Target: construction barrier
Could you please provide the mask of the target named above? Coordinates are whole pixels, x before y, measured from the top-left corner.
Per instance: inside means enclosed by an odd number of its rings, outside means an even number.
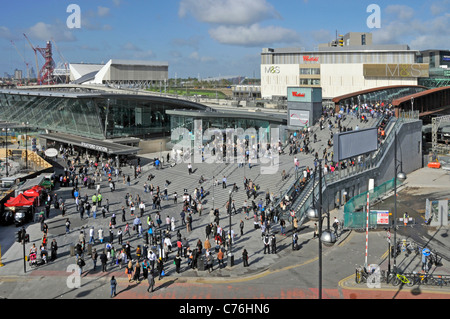
[[[437,162],[430,162],[428,165],[429,168],[440,168],[441,166],[441,164]]]

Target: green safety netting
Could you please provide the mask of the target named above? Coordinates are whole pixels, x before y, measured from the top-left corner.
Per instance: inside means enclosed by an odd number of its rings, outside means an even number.
[[[365,212],[365,208],[367,204],[367,191],[352,198],[345,204],[344,209],[344,227],[351,229],[364,229],[366,226],[366,222],[367,216]],[[394,189],[395,178],[384,183],[370,191],[369,196],[369,210],[371,204],[382,199],[388,193]],[[377,213],[372,211],[369,215],[369,228],[377,228]],[[401,183],[401,181],[397,179],[397,188]]]

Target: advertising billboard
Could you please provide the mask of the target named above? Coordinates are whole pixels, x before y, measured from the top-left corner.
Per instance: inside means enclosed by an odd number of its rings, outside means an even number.
[[[370,129],[357,130],[335,134],[333,138],[333,150],[334,154],[333,161],[336,162],[354,157],[375,151],[378,149],[378,143],[377,128],[368,128]]]
[[[429,64],[425,63],[421,64],[363,64],[363,73],[365,77],[371,77],[394,78],[423,78],[421,77],[429,78]]]
[[[289,126],[300,127],[304,127],[305,125],[309,125],[310,113],[310,111],[290,109],[288,113],[289,118],[288,123]]]

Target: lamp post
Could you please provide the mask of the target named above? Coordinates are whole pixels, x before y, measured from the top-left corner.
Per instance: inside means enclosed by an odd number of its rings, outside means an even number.
[[[393,271],[395,272],[397,271],[396,267],[397,267],[396,263],[397,249],[397,242],[396,238],[397,232],[397,180],[399,180],[403,181],[406,179],[406,175],[402,172],[402,167],[401,166],[401,171],[399,173],[398,171],[397,148],[397,132],[395,132],[394,145],[394,221],[393,225],[394,229],[394,237],[393,246],[394,250],[393,261]],[[401,162],[400,160],[400,165],[402,166],[402,160]],[[390,266],[389,264],[389,268],[390,270]]]
[[[6,143],[5,141],[6,149],[6,177],[9,177],[8,160],[8,134],[9,128],[6,126],[3,130],[5,133]]]
[[[234,259],[232,253],[232,248],[231,221],[231,212],[232,194],[232,190],[229,191],[229,196],[228,209],[227,209],[229,217],[229,229],[228,234],[229,244],[227,264],[228,267],[232,267],[234,262]]]
[[[307,212],[307,217],[311,220],[319,222],[318,228],[319,234],[318,233],[319,245],[319,285],[318,298],[322,300],[322,278],[323,270],[322,263],[323,265],[322,254],[322,244],[332,245],[336,242],[336,238],[334,234],[330,229],[330,217],[328,211],[326,215],[327,219],[327,226],[328,228],[324,231],[322,231],[323,225],[323,220],[324,216],[322,214],[323,198],[322,194],[323,190],[322,185],[322,160],[319,160],[319,163],[315,170],[319,169],[319,195],[317,209],[313,208],[316,207],[314,201],[311,208]],[[313,185],[314,187],[316,173],[314,173]]]
[[[213,186],[213,195],[212,199],[213,203],[213,210],[215,210],[215,201],[214,203],[215,197],[215,177],[214,175],[212,180]]]
[[[22,124],[26,125],[25,126],[25,135],[26,133],[25,140],[25,152],[26,158],[25,162],[26,166],[26,170],[28,170],[28,147],[27,143],[28,137],[28,128],[29,122],[26,122]]]

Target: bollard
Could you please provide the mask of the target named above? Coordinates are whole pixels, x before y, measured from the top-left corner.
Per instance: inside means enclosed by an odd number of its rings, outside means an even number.
[[[5,265],[2,263],[2,259],[1,256],[2,258],[1,249],[1,244],[0,246],[0,267],[3,267]]]

